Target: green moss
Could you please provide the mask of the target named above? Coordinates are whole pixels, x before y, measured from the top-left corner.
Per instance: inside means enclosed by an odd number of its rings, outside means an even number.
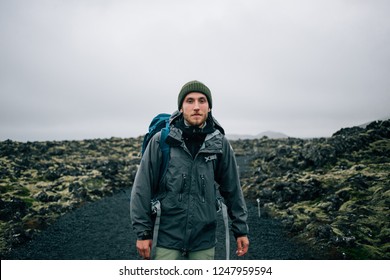
[[[348,201],[347,201],[340,206],[339,211],[342,212],[353,212],[355,209],[355,202],[352,200]]]
[[[367,226],[362,225],[360,226],[359,226],[355,234],[355,236],[362,242],[360,243],[369,244],[378,244],[380,243],[380,239],[379,239],[371,228]]]
[[[5,238],[5,233],[8,228],[8,225],[4,222],[0,221],[0,251],[0,255],[4,255],[2,254],[5,253],[8,248],[9,247]]]
[[[86,188],[91,189],[96,189],[100,188],[104,186],[105,182],[103,178],[89,178],[82,183]]]
[[[28,207],[32,207],[32,206],[35,201],[36,200],[30,197],[24,197],[22,198],[21,198],[26,204]]]
[[[380,248],[369,245],[364,244],[360,244],[355,247],[351,248],[345,248],[344,250],[346,253],[348,258],[352,259],[361,260],[384,259],[385,259],[389,257],[388,255],[386,258],[386,253],[381,250]]]
[[[390,229],[388,225],[384,227],[383,227],[380,232],[378,236],[378,238],[379,238],[385,242],[389,240],[390,233]],[[390,243],[388,243],[389,248],[390,247]],[[390,253],[390,250],[389,251]]]
[[[7,193],[11,191],[13,191],[13,186],[7,185],[0,185],[0,193],[3,194]]]
[[[2,194],[13,193],[14,195],[21,196],[26,196],[30,195],[30,190],[25,187],[19,184],[4,184],[0,185],[0,193]]]
[[[28,196],[30,195],[30,191],[25,187],[20,187],[15,194],[21,196]]]

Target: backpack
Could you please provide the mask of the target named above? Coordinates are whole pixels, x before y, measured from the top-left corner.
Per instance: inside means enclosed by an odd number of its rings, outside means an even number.
[[[172,115],[165,113],[160,113],[152,119],[147,132],[143,140],[141,151],[141,155],[143,155],[145,151],[148,144],[154,135],[160,131],[161,131],[160,147],[162,154],[162,163],[160,168],[159,177],[160,182],[166,170],[168,165],[169,155],[169,145],[165,141],[169,133],[170,128],[169,127],[169,120]]]

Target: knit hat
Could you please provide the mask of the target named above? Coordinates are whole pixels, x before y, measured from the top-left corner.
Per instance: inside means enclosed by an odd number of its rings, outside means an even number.
[[[187,94],[191,93],[192,92],[199,92],[204,94],[207,98],[209,104],[210,110],[212,107],[212,98],[210,89],[205,85],[202,83],[198,81],[194,80],[187,83],[183,86],[179,94],[178,99],[178,109],[180,110],[182,106],[182,104]]]

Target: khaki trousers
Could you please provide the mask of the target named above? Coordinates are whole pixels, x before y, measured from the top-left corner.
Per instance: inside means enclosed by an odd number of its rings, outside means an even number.
[[[156,252],[155,259],[158,260],[214,260],[215,252],[215,247],[209,249],[192,252],[188,252],[187,254],[183,256],[182,252],[178,250],[169,249],[160,247],[156,247]]]

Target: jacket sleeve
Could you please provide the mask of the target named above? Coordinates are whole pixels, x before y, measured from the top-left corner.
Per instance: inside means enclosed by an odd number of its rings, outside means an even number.
[[[151,215],[151,206],[152,190],[157,188],[160,165],[162,157],[161,150],[159,146],[160,134],[158,132],[150,141],[143,155],[138,169],[135,178],[131,193],[130,204],[130,213],[133,229],[137,235],[138,239],[142,239],[147,233],[151,235],[153,228],[153,223]]]
[[[227,139],[224,136],[223,141],[223,148],[221,159],[217,169],[216,181],[220,186],[220,192],[228,208],[229,216],[232,222],[232,230],[236,238],[240,236],[248,235],[249,230],[247,223],[247,218],[248,214],[246,205],[241,187],[238,169],[235,155],[231,146]]]

